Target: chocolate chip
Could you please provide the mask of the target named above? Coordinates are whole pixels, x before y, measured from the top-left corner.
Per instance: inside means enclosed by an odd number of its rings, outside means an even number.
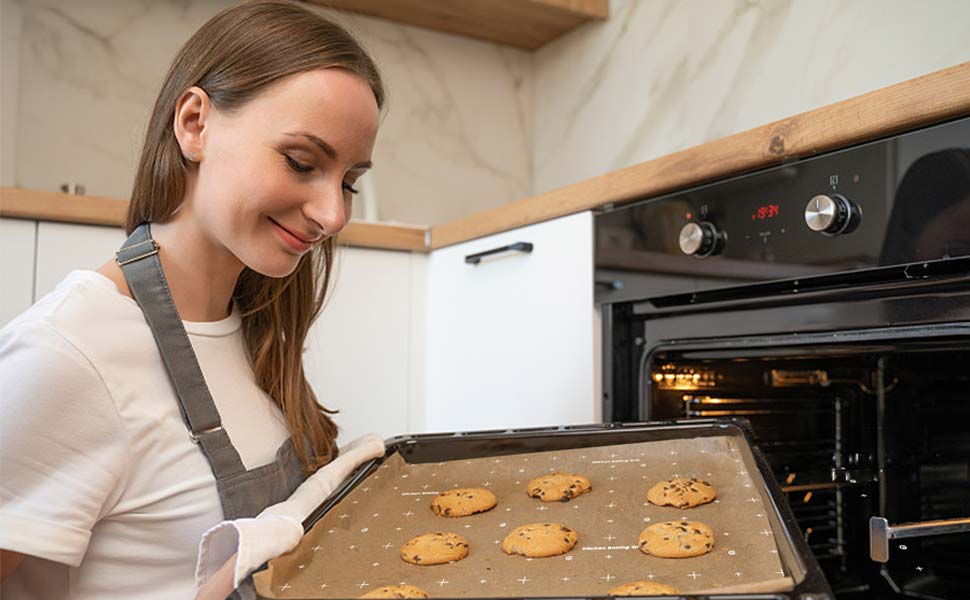
[[[685,549],[689,549],[692,547],[688,544],[684,544],[683,547]]]

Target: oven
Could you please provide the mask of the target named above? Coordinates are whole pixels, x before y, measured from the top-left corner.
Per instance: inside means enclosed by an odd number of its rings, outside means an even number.
[[[601,307],[603,339],[603,413],[605,422],[736,417],[747,419],[808,544],[838,598],[920,598],[950,600],[970,598],[970,119],[961,119],[602,211],[596,214],[596,298]]]

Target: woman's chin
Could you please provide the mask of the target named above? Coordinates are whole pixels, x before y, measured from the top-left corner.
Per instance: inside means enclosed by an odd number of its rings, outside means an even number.
[[[288,276],[294,272],[300,261],[300,257],[295,255],[286,255],[278,258],[274,257],[259,257],[255,260],[246,263],[249,269],[267,277],[280,278]]]

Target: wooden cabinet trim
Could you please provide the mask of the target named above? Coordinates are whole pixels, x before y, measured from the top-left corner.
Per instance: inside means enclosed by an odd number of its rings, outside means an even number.
[[[72,195],[60,193],[16,188],[0,188],[0,217],[122,227],[126,216],[128,201],[114,198]],[[340,233],[339,240],[342,245],[369,248],[421,252],[427,252],[428,227],[352,221]]]

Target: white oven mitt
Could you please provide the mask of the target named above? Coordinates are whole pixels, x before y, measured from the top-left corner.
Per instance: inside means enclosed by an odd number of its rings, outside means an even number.
[[[224,521],[204,532],[200,545],[196,571],[196,582],[199,587],[220,569],[232,555],[236,554],[233,587],[237,587],[253,571],[267,561],[292,550],[303,536],[302,522],[317,507],[360,465],[369,460],[382,456],[386,449],[381,438],[372,432],[354,440],[339,450],[338,457],[305,480],[286,501],[268,507],[255,517]]]

